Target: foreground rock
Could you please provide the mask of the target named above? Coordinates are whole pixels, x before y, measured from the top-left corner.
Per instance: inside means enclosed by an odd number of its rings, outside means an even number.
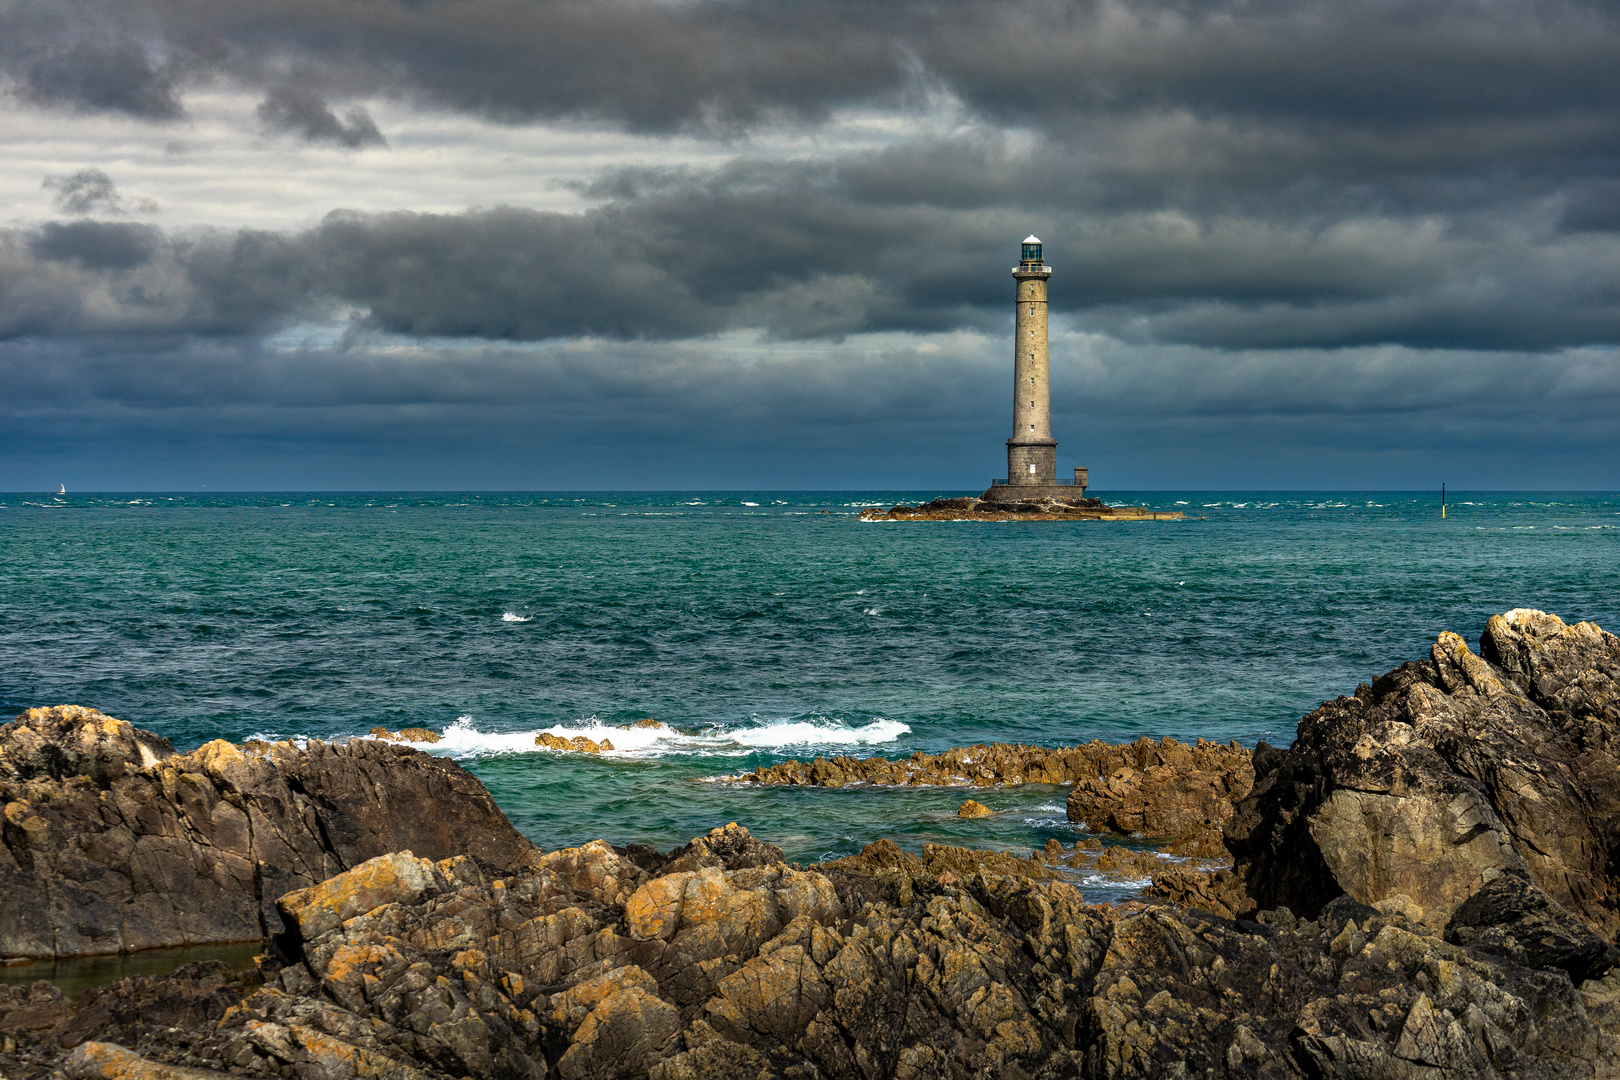
[[[282,899],[284,966],[254,993],[215,970],[178,971],[172,980],[125,980],[74,1011],[44,989],[0,995],[0,1038],[15,1049],[0,1058],[6,1076],[126,1077],[293,1076],[311,1080],[387,1077],[652,1078],[656,1080],[756,1080],[761,1077],[1037,1078],[1202,1076],[1412,1078],[1605,1076],[1616,1070],[1616,983],[1573,983],[1568,970],[1448,941],[1400,912],[1379,912],[1341,897],[1308,923],[1281,912],[1239,923],[1187,909],[1089,907],[1069,884],[997,870],[973,856],[937,850],[923,859],[877,843],[855,858],[806,870],[781,863],[778,851],[731,825],[668,855],[592,844],[539,857],[534,866],[493,878],[469,859],[430,860],[396,852]]]
[[[1048,498],[1030,499],[1012,502],[984,500],[976,497],[940,498],[917,506],[899,504],[885,511],[880,507],[871,507],[861,511],[861,520],[943,520],[947,521],[968,520],[1004,521],[1009,520],[1185,520],[1184,512],[1158,511],[1137,507],[1111,507],[1096,498],[1056,499]]]
[[[1409,663],[1304,717],[1290,750],[1256,749],[1254,787],[1225,834],[1246,892],[1262,908],[1283,906],[1310,916],[1341,894],[1366,904],[1405,903],[1430,926],[1444,927],[1468,908],[1471,899],[1505,875],[1524,880],[1509,907],[1566,910],[1602,941],[1574,941],[1563,928],[1549,933],[1567,939],[1576,969],[1591,970],[1591,953],[1620,934],[1620,742],[1620,639],[1587,622],[1572,626],[1539,611],[1517,610],[1489,619],[1476,656],[1456,634],[1442,633],[1426,660]],[[1531,948],[1522,954],[1540,964],[1550,959]]]
[[[57,958],[149,948],[261,939],[282,929],[274,899],[391,851],[410,849],[435,858],[465,853],[490,870],[506,870],[533,856],[533,845],[514,830],[480,783],[453,762],[375,740],[355,740],[342,747],[311,741],[305,751],[285,742],[248,750],[220,740],[179,755],[166,740],[91,709],[65,706],[30,710],[0,728],[0,802],[4,807],[4,843],[0,847],[0,958]]]

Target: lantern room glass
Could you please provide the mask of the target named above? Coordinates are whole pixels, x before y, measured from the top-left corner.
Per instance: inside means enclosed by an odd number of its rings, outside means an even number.
[[[1022,261],[1038,263],[1042,262],[1042,245],[1039,243],[1024,243],[1022,246]]]

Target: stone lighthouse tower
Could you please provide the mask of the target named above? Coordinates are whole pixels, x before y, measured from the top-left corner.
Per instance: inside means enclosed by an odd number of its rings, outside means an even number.
[[[1053,269],[1043,262],[1043,243],[1032,234],[1022,242],[1020,264],[1011,271],[1016,282],[1015,299],[1013,433],[1007,441],[1008,469],[1006,479],[995,481],[982,497],[989,500],[1013,500],[1044,497],[1071,498],[1084,495],[1086,477],[1084,468],[1076,469],[1073,485],[1058,482],[1056,471],[1056,440],[1051,436],[1047,283]]]

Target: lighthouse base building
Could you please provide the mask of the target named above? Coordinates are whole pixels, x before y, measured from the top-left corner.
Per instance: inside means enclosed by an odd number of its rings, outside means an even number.
[[[1043,262],[1042,242],[1032,234],[1023,241],[1020,265],[1011,271],[1017,283],[1014,352],[1013,436],[1007,440],[1008,476],[994,481],[981,498],[990,501],[1014,501],[1043,498],[1070,499],[1083,498],[1088,484],[1088,469],[1075,467],[1073,480],[1057,478],[1056,440],[1051,434],[1047,312],[1047,281],[1053,270]]]

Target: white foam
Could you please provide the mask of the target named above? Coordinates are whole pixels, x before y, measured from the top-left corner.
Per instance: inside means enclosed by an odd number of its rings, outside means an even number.
[[[746,501],[741,504],[747,507],[758,507],[760,504],[756,502],[748,502]]]
[[[257,741],[269,743],[290,742],[301,750],[306,749],[311,736],[304,734],[290,736],[274,733],[253,732],[243,741]]]
[[[1082,885],[1099,886],[1111,886],[1117,888],[1144,889],[1152,884],[1152,878],[1108,878],[1100,874],[1092,874],[1082,879]]]
[[[801,721],[770,724],[753,728],[733,729],[727,733],[730,740],[742,746],[761,748],[814,745],[867,745],[895,741],[912,730],[905,723],[878,718],[857,728]]]
[[[532,616],[523,615],[510,611],[505,611],[501,617],[503,622],[518,623],[525,623],[532,620]]]
[[[439,742],[411,744],[428,752],[459,759],[504,754],[535,753],[564,753],[536,745],[536,736],[545,733],[567,739],[582,736],[599,743],[606,740],[614,745],[604,756],[657,756],[674,753],[708,756],[741,756],[757,750],[783,747],[868,745],[891,742],[910,732],[908,724],[879,718],[858,727],[829,722],[787,721],[747,727],[711,728],[690,735],[661,722],[654,726],[632,727],[607,724],[594,717],[575,724],[517,731],[481,731],[470,716],[460,716],[442,732]]]

